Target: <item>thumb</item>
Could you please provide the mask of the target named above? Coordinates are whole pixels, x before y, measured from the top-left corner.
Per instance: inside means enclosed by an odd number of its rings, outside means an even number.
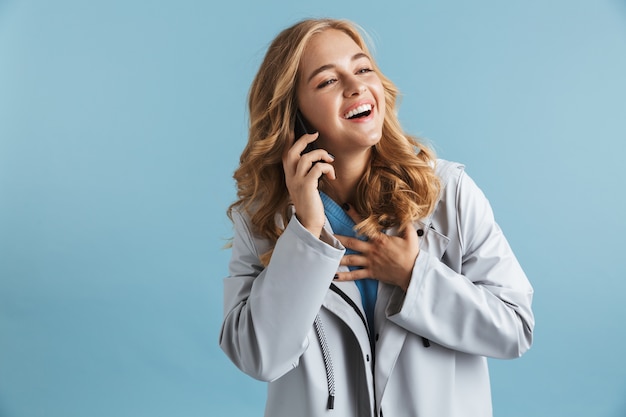
[[[403,229],[401,230],[399,234],[403,239],[411,241],[416,240],[417,240],[418,236],[418,231],[417,231],[413,222],[408,222],[408,224],[404,225]]]

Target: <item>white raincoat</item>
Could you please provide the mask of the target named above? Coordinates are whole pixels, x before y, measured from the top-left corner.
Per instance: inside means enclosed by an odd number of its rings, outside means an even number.
[[[354,282],[332,282],[345,249],[334,237],[328,224],[319,239],[308,232],[293,214],[277,242],[269,266],[263,267],[258,257],[270,248],[269,243],[253,234],[247,216],[235,211],[233,215],[235,232],[228,278],[224,282],[224,318],[219,344],[232,361],[244,372],[255,378],[269,382],[265,415],[273,417],[319,416],[358,417],[480,417],[492,415],[490,387],[486,357],[513,358],[521,356],[531,346],[534,321],[531,305],[533,290],[495,220],[487,199],[459,164],[438,160],[436,170],[444,187],[433,215],[415,223],[420,236],[420,249],[406,294],[398,287],[379,283],[375,314],[375,334],[369,334],[359,290]]]

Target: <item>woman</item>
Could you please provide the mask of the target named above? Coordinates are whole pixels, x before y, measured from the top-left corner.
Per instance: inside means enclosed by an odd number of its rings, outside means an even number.
[[[238,200],[228,209],[235,228],[229,274],[225,280],[224,319],[219,341],[223,350],[243,372],[269,383],[266,416],[491,416],[491,400],[486,357],[517,358],[531,346],[534,323],[531,304],[533,290],[494,219],[488,201],[459,164],[435,159],[431,150],[403,133],[396,116],[396,88],[377,68],[358,30],[351,22],[323,19],[302,21],[280,33],[270,45],[249,94],[250,128],[249,140],[234,176],[238,187]],[[294,131],[301,123],[315,132],[296,137]]]

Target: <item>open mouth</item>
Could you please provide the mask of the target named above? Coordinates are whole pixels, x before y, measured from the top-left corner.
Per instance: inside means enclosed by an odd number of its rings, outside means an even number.
[[[370,104],[363,104],[345,114],[344,117],[345,119],[352,120],[361,118],[369,116],[372,112],[372,105]]]

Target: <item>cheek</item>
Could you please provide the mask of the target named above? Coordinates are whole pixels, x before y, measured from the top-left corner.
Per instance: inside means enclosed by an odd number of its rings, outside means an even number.
[[[384,96],[383,97],[382,99],[378,101],[378,111],[380,119],[383,120],[385,116],[387,108],[386,103]]]
[[[307,107],[309,110],[311,124],[316,124],[319,126],[327,126],[331,124],[335,114],[333,106],[326,102],[319,100],[307,103]]]
[[[383,114],[386,108],[386,93],[382,83],[379,82],[375,87],[376,91],[378,105],[380,110]]]
[[[309,121],[313,126],[316,130],[320,131],[321,127],[323,131],[323,127],[328,125],[328,118],[322,108],[318,107],[313,107],[315,108],[310,108],[309,115]]]
[[[305,97],[302,97],[298,102],[298,108],[304,117],[306,121],[315,127],[319,118],[318,112],[315,105],[312,105],[312,102]]]

